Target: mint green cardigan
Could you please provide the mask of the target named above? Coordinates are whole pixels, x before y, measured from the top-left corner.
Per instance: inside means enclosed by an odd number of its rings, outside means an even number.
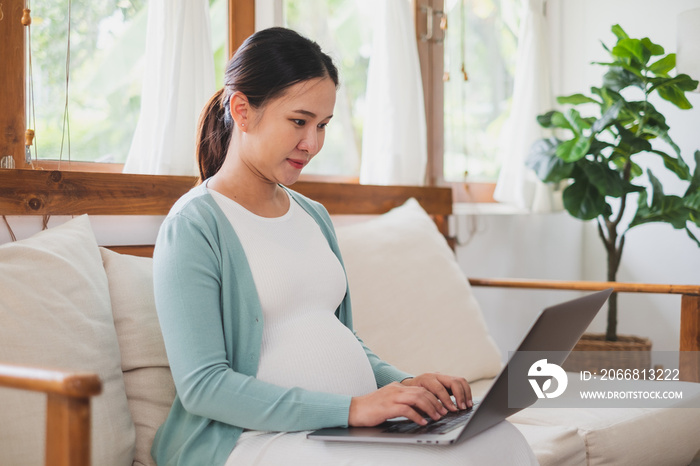
[[[158,465],[224,465],[243,429],[270,431],[299,431],[335,426],[347,426],[350,396],[307,391],[299,388],[285,388],[256,380],[263,329],[263,316],[254,281],[242,246],[232,226],[203,184],[186,194],[176,203],[160,229],[154,254],[154,285],[156,306],[177,394],[167,419],[157,432],[151,452]],[[315,219],[342,265],[342,260],[330,217],[322,205],[288,189],[292,198]],[[378,387],[410,377],[377,357],[358,338],[366,353],[374,372]],[[338,319],[352,331],[350,296],[347,292],[336,312]]]

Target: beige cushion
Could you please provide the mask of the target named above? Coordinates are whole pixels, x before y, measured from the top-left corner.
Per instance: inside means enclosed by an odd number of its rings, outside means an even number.
[[[157,429],[165,421],[175,395],[174,384],[169,367],[163,340],[155,308],[153,292],[152,259],[118,254],[101,247],[102,256],[108,279],[115,325],[121,353],[122,367],[129,406],[136,429],[136,449],[134,457],[134,465],[156,465],[149,452]]]
[[[120,364],[120,356],[111,311],[107,279],[98,248],[87,216],[81,216],[24,240],[0,246],[0,361],[42,367],[97,372],[103,383],[103,393],[92,399],[92,465],[131,465],[134,446],[134,427],[129,414]],[[45,435],[45,396],[16,390],[3,389],[0,393],[0,464],[18,466],[43,464]]]
[[[405,204],[369,221],[338,227],[337,235],[347,271],[352,301],[354,325],[358,334],[375,353],[404,371],[415,374],[431,371],[463,376],[471,381],[496,376],[501,367],[500,353],[486,327],[482,313],[465,276],[456,261],[452,251],[432,220],[414,199],[410,199]]]
[[[526,439],[541,466],[583,466],[587,464],[586,453],[586,446],[576,427],[566,426],[546,426],[519,424],[513,424]]]
[[[696,408],[540,408],[527,408],[508,419],[519,427],[523,425],[552,426],[575,428],[584,444],[588,465],[606,465],[610,464],[631,465],[688,465],[700,450],[700,409]]]

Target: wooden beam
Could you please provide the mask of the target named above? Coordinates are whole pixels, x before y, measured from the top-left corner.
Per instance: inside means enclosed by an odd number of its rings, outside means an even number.
[[[24,43],[25,27],[21,24],[24,2],[23,0],[6,0],[1,4],[4,16],[0,23],[0,63],[2,63],[2,71],[0,75],[0,158],[12,154],[17,168],[25,168],[25,147],[24,143],[25,123],[25,47]]]
[[[680,345],[680,375],[681,379],[687,381],[700,382],[700,296],[696,295],[684,294],[681,301],[681,322]]]
[[[76,398],[66,397],[49,393],[47,402],[46,433],[46,453],[45,462],[46,466],[91,466],[91,411],[89,398]]]
[[[25,170],[0,170],[0,215],[78,215],[82,214],[103,215],[165,215],[175,201],[195,184],[196,178],[190,177],[98,173]]]
[[[229,0],[229,56],[232,56],[245,39],[255,32],[255,0]]]
[[[96,374],[91,373],[51,370],[8,364],[0,364],[0,386],[19,389],[51,393],[69,397],[87,397],[99,394],[102,388],[101,381]]]
[[[93,215],[165,215],[177,199],[195,185],[198,180],[194,177],[72,172],[29,170],[0,170],[0,215],[78,215],[86,213]],[[323,204],[331,214],[348,214],[371,215],[380,214],[402,204],[409,198],[414,197],[430,215],[450,215],[452,206],[451,199],[452,194],[450,188],[398,186],[373,186],[345,183],[296,182],[291,188]]]
[[[695,295],[700,295],[700,285],[685,285],[653,284],[610,282],[576,281],[572,281],[521,279],[498,279],[470,278],[469,281],[472,286],[530,289],[560,290],[583,291],[598,291],[611,288],[616,292],[619,292]]]

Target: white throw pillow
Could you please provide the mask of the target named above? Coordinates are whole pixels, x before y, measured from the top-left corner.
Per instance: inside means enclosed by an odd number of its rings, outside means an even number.
[[[96,241],[87,216],[81,216],[24,240],[0,246],[0,362],[48,368],[95,372],[103,382],[103,392],[92,399],[92,465],[125,466],[132,464],[134,445],[134,427],[129,414],[120,364],[120,356],[111,310],[107,279]],[[46,397],[41,394],[3,388],[0,392],[0,464],[17,466],[43,464],[45,452],[45,425]]]
[[[347,272],[352,302],[354,327],[360,337],[377,355],[398,368],[416,375],[426,372],[438,372],[462,376],[472,381],[496,376],[501,368],[500,352],[487,330],[483,316],[469,284],[446,241],[432,220],[415,199],[409,199],[405,204],[369,221],[337,228],[337,235]]]
[[[155,307],[153,284],[152,259],[119,254],[101,247],[102,256],[109,283],[113,314],[121,355],[127,398],[136,430],[136,448],[134,459],[134,466],[155,466],[150,450],[156,432],[167,416],[175,396],[175,389],[167,358],[166,352]]]

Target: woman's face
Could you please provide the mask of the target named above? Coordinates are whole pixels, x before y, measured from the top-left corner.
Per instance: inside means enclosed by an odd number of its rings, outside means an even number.
[[[250,109],[243,135],[244,145],[240,155],[243,161],[256,175],[269,182],[290,185],[297,181],[302,170],[323,146],[325,135],[325,128],[332,116],[336,98],[336,86],[330,78],[316,78],[301,82],[289,87],[284,94],[258,109]]]

